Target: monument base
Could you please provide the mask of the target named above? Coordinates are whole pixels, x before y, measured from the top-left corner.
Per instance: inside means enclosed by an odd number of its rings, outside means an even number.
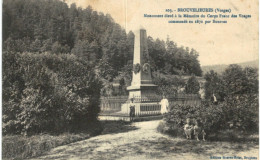
[[[132,104],[135,106],[135,116],[137,117],[149,115],[160,115],[161,113],[161,105],[157,102],[136,102]],[[120,113],[129,115],[130,111],[130,103],[126,103],[122,104],[121,108],[121,112]]]
[[[155,97],[156,95],[156,90],[158,86],[153,84],[144,84],[136,86],[131,86],[127,87],[127,89],[129,92],[129,99],[133,98],[136,99],[140,98],[143,99],[148,99],[152,97]]]
[[[141,84],[143,85],[135,86],[130,86],[126,89],[129,91],[129,97],[128,101],[121,106],[121,113],[130,115],[129,114],[130,110],[130,99],[132,98],[134,99],[133,104],[134,106],[135,104],[135,116],[155,115],[160,115],[161,113],[161,107],[159,103],[160,100],[157,94],[156,93],[157,86],[153,84]]]

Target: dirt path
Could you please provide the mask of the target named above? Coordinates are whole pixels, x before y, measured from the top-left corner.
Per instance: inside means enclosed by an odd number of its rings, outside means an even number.
[[[92,138],[67,145],[55,148],[46,155],[38,158],[39,159],[80,159],[107,160],[118,159],[125,160],[154,159],[206,159],[210,159],[210,156],[240,156],[244,159],[244,156],[253,157],[258,157],[258,145],[243,144],[224,142],[206,142],[188,141],[184,139],[174,138],[161,134],[156,131],[159,121],[148,121],[144,122],[138,122],[131,124],[139,129],[123,133],[112,134],[96,136]]]

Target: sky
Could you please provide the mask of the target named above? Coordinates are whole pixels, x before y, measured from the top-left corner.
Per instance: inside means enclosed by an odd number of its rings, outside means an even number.
[[[259,5],[257,0],[213,0],[209,1],[205,0],[198,0],[194,1],[186,0],[66,0],[67,4],[75,3],[80,7],[85,8],[90,5],[96,11],[110,14],[114,20],[122,26],[128,33],[130,30],[135,31],[141,27],[145,28],[148,36],[161,39],[166,41],[168,35],[171,40],[177,43],[178,46],[193,48],[199,52],[199,60],[201,65],[228,64],[244,62],[258,59],[258,15],[258,7]],[[218,19],[221,20],[227,20],[227,24],[184,24],[168,23],[169,20],[173,20],[173,18],[148,18],[144,17],[144,14],[175,14],[186,14],[174,11],[173,13],[164,12],[168,9],[176,10],[178,8],[210,8],[231,9],[231,13],[238,15],[238,14],[251,15],[251,18],[238,18]],[[199,13],[189,12],[188,14],[206,14],[206,17],[208,13]],[[199,18],[190,18],[190,20],[196,20]],[[219,13],[211,13],[209,14],[219,15]],[[207,18],[207,20],[214,20],[211,18]],[[184,20],[182,18],[178,20]]]

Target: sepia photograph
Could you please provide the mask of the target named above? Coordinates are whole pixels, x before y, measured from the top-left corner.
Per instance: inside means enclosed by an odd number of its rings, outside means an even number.
[[[2,142],[1,159],[6,160],[19,160],[23,159],[38,160],[202,160],[226,159],[251,160],[259,160],[259,0],[229,0],[194,1],[186,0],[38,0],[2,0],[2,105]]]

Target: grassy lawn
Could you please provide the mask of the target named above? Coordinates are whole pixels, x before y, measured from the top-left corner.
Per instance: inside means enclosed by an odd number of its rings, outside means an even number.
[[[205,141],[187,140],[183,138],[177,138],[169,139],[164,137],[154,140],[145,140],[139,141],[137,145],[142,146],[139,150],[140,154],[144,154],[147,150],[152,151],[149,155],[145,154],[147,159],[153,158],[162,159],[167,159],[170,157],[175,157],[175,159],[185,159],[185,157],[188,159],[210,159],[210,156],[239,156],[243,157],[244,156],[251,156],[258,157],[258,152],[252,152],[252,150],[257,150],[259,146],[257,142],[233,142],[221,141],[223,142],[215,141]],[[189,156],[194,156],[192,157]]]
[[[258,140],[258,135],[256,134],[242,135],[234,139],[229,139],[234,134],[226,134],[228,132],[218,133],[218,136],[214,135],[205,141],[187,140],[184,138],[165,136],[155,130],[158,123],[155,120],[155,124],[151,121],[134,123],[132,126],[130,122],[118,121],[101,121],[102,131],[97,138],[92,137],[98,134],[82,133],[66,133],[59,135],[50,135],[46,134],[42,135],[35,135],[30,137],[18,136],[3,136],[3,142],[2,159],[22,159],[40,156],[58,146],[64,147],[59,149],[65,150],[59,154],[54,152],[59,158],[62,155],[69,158],[70,155],[92,158],[96,159],[108,157],[112,159],[130,156],[137,159],[151,159],[155,158],[160,159],[171,159],[171,157],[175,157],[177,159],[182,159],[181,155],[189,158],[191,154],[196,157],[193,159],[208,159],[212,155],[236,155],[239,153],[244,152],[245,153],[241,156],[250,154],[257,149],[259,145]],[[84,140],[91,137],[95,138],[76,143],[73,142]],[[74,143],[68,146],[61,146],[70,143]],[[128,141],[121,141],[127,137]],[[255,156],[254,152],[251,156]],[[127,132],[131,133],[129,136]],[[148,127],[153,124],[154,126]]]
[[[80,133],[64,133],[60,135],[51,135],[47,134],[35,135],[29,137],[18,135],[7,135],[2,137],[2,158],[5,159],[23,159],[32,157],[36,157],[58,146],[64,145],[79,141],[84,140],[97,135],[96,133],[87,132],[84,132]],[[126,132],[128,131],[138,129],[133,126],[130,126],[131,122],[117,121],[104,121],[100,123],[102,127],[102,131],[103,132],[97,134],[114,134],[115,133]]]
[[[143,141],[137,142],[144,146],[149,147],[153,148],[151,149],[155,149],[159,152],[169,153],[167,152],[176,153],[191,153],[207,155],[216,154],[223,154],[223,153],[232,151],[234,152],[245,151],[258,146],[258,144],[251,142],[243,142],[245,143],[239,142],[220,142],[214,141],[216,142],[208,141],[203,142],[205,141],[188,140],[181,138],[168,139],[164,138],[159,138],[158,140],[154,141]]]
[[[29,137],[22,136],[18,135],[8,136],[3,136],[2,141],[2,158],[5,159],[21,159],[38,156],[47,151],[58,146],[67,144],[82,140],[91,137],[91,134],[83,133],[73,134],[75,133],[66,133],[56,136],[46,134],[42,135],[36,135]]]

